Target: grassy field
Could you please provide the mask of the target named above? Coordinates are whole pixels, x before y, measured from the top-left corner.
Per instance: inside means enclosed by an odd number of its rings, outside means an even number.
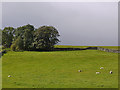
[[[109,49],[118,50],[119,49],[118,46],[97,46],[100,47]]]
[[[81,48],[94,47],[100,47],[109,49],[113,49],[118,50],[118,46],[78,46],[66,45],[55,45],[55,48]]]
[[[0,90],[1,90],[2,86],[2,59],[0,57]]]
[[[66,45],[55,45],[55,48],[87,48],[89,46],[78,46]]]
[[[118,86],[118,54],[116,53],[111,53],[95,50],[84,50],[80,51],[64,51],[44,52],[37,52],[33,51],[29,52],[30,51],[18,52],[14,52],[10,51],[2,57],[2,68],[3,72],[2,77],[3,75],[2,85],[3,83],[3,88],[117,88]],[[96,71],[102,72],[100,74],[96,75]],[[110,69],[111,71],[112,69],[113,73],[114,74],[109,74]],[[104,69],[100,70],[100,67],[104,67]],[[83,72],[78,72],[79,68]],[[7,75],[11,75],[10,79]]]
[[[0,57],[0,90],[1,90],[2,86],[2,59]]]

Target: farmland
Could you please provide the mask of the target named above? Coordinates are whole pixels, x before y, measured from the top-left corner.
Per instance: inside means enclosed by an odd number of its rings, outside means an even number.
[[[120,48],[117,46],[78,46],[66,45],[55,45],[55,48],[81,48],[94,47],[100,47],[110,49],[118,50]]]
[[[118,54],[116,53],[111,53],[95,50],[82,50],[80,51],[60,51],[42,52],[32,51],[16,52],[10,51],[5,54],[2,58],[2,68],[3,72],[2,74],[3,78],[2,82],[3,86],[3,88],[117,88],[118,86]],[[96,75],[96,71],[102,72],[100,74]],[[113,73],[114,74],[109,74],[110,69],[111,71],[112,69]],[[100,67],[104,67],[104,69],[100,70]],[[78,72],[78,70],[82,70],[82,72]],[[10,79],[7,75],[11,75]]]
[[[0,57],[0,90],[2,87],[2,67],[1,69],[2,65],[2,61]]]

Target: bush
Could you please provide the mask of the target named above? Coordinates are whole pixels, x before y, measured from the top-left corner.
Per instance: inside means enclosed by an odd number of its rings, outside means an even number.
[[[11,50],[14,51],[16,51],[16,45],[14,44],[11,45]]]
[[[20,37],[19,36],[16,40],[11,46],[12,51],[19,51],[23,50],[23,39]]]
[[[4,45],[3,47],[2,45],[2,49],[5,49]]]

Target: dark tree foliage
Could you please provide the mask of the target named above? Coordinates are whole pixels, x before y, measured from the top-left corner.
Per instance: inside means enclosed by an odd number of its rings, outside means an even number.
[[[0,28],[0,45],[2,45],[2,30]]]
[[[29,24],[21,27],[18,27],[15,31],[15,37],[14,41],[16,41],[17,38],[20,37],[23,39],[23,44],[24,50],[30,50],[30,49],[32,46],[33,39],[34,27],[35,26]]]
[[[19,36],[11,46],[11,49],[14,51],[19,51],[24,50],[24,45],[23,47],[24,43],[23,45],[23,39]]]
[[[51,50],[55,47],[53,46],[59,42],[59,39],[56,37],[60,36],[59,33],[55,27],[51,26],[43,26],[37,29],[35,29],[33,25],[27,24],[29,25],[26,25],[19,27],[15,29],[12,27],[5,27],[2,32],[2,45],[7,48],[12,47],[10,48],[14,51],[29,50]]]
[[[13,40],[14,34],[15,29],[12,27],[5,27],[2,32],[2,44],[4,47],[9,48],[11,45]]]
[[[34,39],[33,46],[38,50],[51,50],[55,47],[53,46],[59,42],[59,41],[57,37],[60,36],[58,31],[57,30],[57,29],[52,26],[43,26],[39,28],[35,31],[34,35]]]
[[[22,36],[24,36],[23,40],[24,44],[24,49],[26,50],[30,50],[32,47],[33,37],[33,33],[34,35],[33,31],[32,31],[29,29],[25,29],[24,35]]]

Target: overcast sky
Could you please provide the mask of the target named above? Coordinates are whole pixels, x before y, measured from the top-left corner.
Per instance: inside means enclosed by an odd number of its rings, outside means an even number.
[[[9,26],[17,27],[28,24],[31,24],[35,26],[35,28],[37,28],[43,25],[50,25],[56,27],[56,28],[59,32],[61,36],[60,37],[60,41],[62,41],[58,44],[71,45],[88,45],[86,46],[93,45],[110,45],[108,46],[114,45],[118,45],[118,7],[117,2],[92,2],[38,2],[40,3],[34,2],[13,2],[7,3],[9,2],[5,2],[3,3],[2,4],[2,28]]]

